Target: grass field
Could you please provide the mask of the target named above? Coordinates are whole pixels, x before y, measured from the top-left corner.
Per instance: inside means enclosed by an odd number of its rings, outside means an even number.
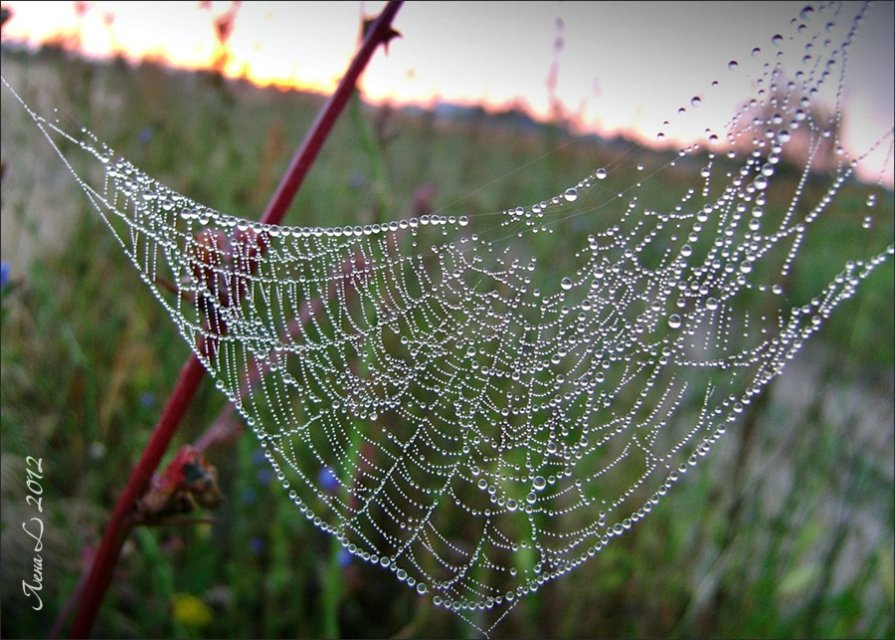
[[[895,632],[893,409],[895,352],[891,261],[873,275],[712,454],[650,517],[587,564],[526,599],[495,632],[506,637],[892,637]],[[11,272],[2,289],[2,565],[1,570],[3,637],[44,637],[70,594],[189,351],[66,171],[11,95],[2,89],[2,258]],[[97,637],[308,637],[338,634],[350,637],[474,637],[462,620],[415,597],[386,573],[347,558],[285,500],[250,434],[208,452],[228,501],[206,523],[137,529],[128,543],[99,619]],[[94,65],[48,49],[34,56],[3,50],[3,76],[37,109],[89,127],[120,153],[166,185],[218,210],[257,219],[323,99],[224,81],[214,75],[178,73],[156,66]],[[285,221],[303,226],[361,224],[433,210],[492,211],[552,194],[623,153],[617,146],[570,140],[561,126],[522,130],[483,113],[459,120],[367,107],[356,101],[341,120]],[[839,195],[793,276],[795,291],[817,291],[833,267],[870,252],[856,219],[871,188],[853,184]],[[32,573],[33,542],[20,529],[32,514],[26,496],[26,455],[44,462],[43,610],[35,612],[21,585]],[[577,218],[563,233],[538,239],[537,253],[550,257],[546,271],[567,273],[572,262],[566,245],[586,243],[587,222]],[[225,399],[207,383],[192,406],[175,444],[188,444],[201,434],[221,411]],[[884,191],[873,231],[874,247],[893,238],[893,194]],[[616,180],[633,183],[637,159],[654,159],[657,152],[628,147]],[[674,190],[674,171],[657,176],[642,194],[658,204]]]

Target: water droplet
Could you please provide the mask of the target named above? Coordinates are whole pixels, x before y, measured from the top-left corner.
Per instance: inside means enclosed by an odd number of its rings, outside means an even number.
[[[737,68],[739,66],[737,61],[735,60],[730,60],[728,63],[728,68],[729,70],[733,70]]]
[[[706,299],[706,308],[709,310],[715,310],[718,308],[719,304],[718,300],[714,297],[710,297]]]
[[[546,486],[546,479],[542,476],[537,476],[533,479],[532,484],[533,488],[537,491],[543,490]]]
[[[467,226],[469,222],[469,220],[467,216],[460,216],[458,220],[459,225],[462,226]]]
[[[572,288],[573,284],[571,278],[568,277],[564,277],[561,281],[561,288],[564,290],[569,290]]]
[[[670,328],[675,329],[679,328],[682,324],[682,320],[680,315],[676,314],[671,314],[668,318],[667,322]]]
[[[595,174],[596,178],[602,180],[606,178],[608,174],[607,170],[604,168],[599,168],[596,172]]]
[[[776,35],[772,36],[771,41],[774,46],[779,46],[783,41],[783,36],[779,34],[774,34]]]
[[[700,106],[701,102],[701,97],[699,96],[693,96],[690,101],[690,102],[693,107],[697,107]]]
[[[876,194],[869,194],[866,201],[866,206],[871,208],[875,207],[876,203]]]
[[[807,20],[812,17],[814,12],[814,8],[810,5],[806,5],[806,6],[802,8],[799,15],[802,20]]]
[[[761,54],[761,50],[760,47],[755,47],[754,49],[753,47],[751,54],[753,57],[757,56]]]
[[[578,197],[578,193],[577,188],[571,187],[566,190],[563,195],[564,199],[569,202],[574,202]]]

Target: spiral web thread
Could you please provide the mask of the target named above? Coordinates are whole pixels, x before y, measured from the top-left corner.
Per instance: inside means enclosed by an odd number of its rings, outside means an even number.
[[[824,145],[838,146],[839,104],[830,122],[819,122],[810,98],[825,84],[836,83],[837,102],[843,91],[846,52],[866,9],[826,5],[805,11],[793,28],[816,53],[796,63],[794,81],[785,80],[781,56],[764,68],[759,95],[728,123],[726,151],[713,152],[717,136],[708,132],[707,151],[695,144],[659,171],[694,158],[707,163],[694,170],[672,210],[656,209],[639,197],[640,183],[610,195],[611,173],[602,168],[544,202],[476,216],[429,216],[361,227],[310,228],[263,225],[216,212],[159,184],[84,131],[75,136],[28,110],[55,147],[60,139],[75,143],[103,166],[99,181],[74,175],[140,274],[222,391],[256,433],[288,496],[304,516],[364,561],[381,566],[419,594],[479,625],[477,610],[496,609],[489,632],[520,598],[589,559],[651,512],[676,482],[687,473],[870,273],[893,256],[893,244],[844,268],[808,300],[798,300],[788,285],[800,250],[862,158],[851,161],[841,152],[817,204],[807,202],[807,184]],[[593,232],[576,253],[575,273],[538,278],[538,265],[524,241],[585,217]],[[776,171],[797,130],[809,150],[799,185],[789,194],[775,193]],[[848,32],[838,45],[828,43],[829,21]],[[890,130],[876,144],[891,146],[892,138]]]

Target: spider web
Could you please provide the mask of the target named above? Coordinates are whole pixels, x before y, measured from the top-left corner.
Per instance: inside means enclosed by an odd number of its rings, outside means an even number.
[[[809,55],[765,63],[756,94],[718,135],[707,130],[705,145],[692,145],[666,164],[649,169],[635,185],[612,185],[613,171],[602,168],[544,201],[491,213],[428,216],[360,226],[317,228],[264,225],[215,211],[165,187],[83,131],[75,136],[28,109],[68,166],[59,144],[74,143],[101,167],[99,180],[71,171],[177,329],[259,439],[285,491],[302,514],[358,558],[384,568],[417,593],[469,619],[476,610],[496,609],[496,623],[521,598],[586,561],[649,514],[674,485],[691,470],[861,282],[894,254],[891,242],[875,254],[846,263],[827,284],[803,300],[792,288],[792,271],[804,244],[861,161],[842,152],[839,130],[846,54],[865,9],[823,5],[790,25]],[[585,246],[573,247],[577,269],[544,278],[527,239],[583,221],[593,230]],[[644,201],[639,191],[655,172],[678,168],[686,175],[670,207]],[[804,169],[795,189],[776,188],[784,154],[802,144]],[[814,107],[814,96],[832,84],[837,103],[830,118]],[[820,200],[810,203],[807,184],[822,179]],[[848,34],[832,45],[829,22]],[[836,165],[817,170],[832,148]],[[876,143],[888,147],[891,161],[892,130]]]

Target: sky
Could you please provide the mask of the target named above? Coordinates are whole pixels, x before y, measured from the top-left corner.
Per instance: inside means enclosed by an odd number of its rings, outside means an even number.
[[[394,22],[403,37],[392,41],[387,55],[376,54],[361,84],[368,101],[431,106],[440,101],[484,105],[496,109],[522,104],[537,117],[548,118],[552,101],[558,99],[580,129],[610,135],[621,134],[655,144],[658,130],[666,130],[665,142],[683,145],[704,134],[705,127],[722,128],[760,73],[759,62],[774,54],[773,34],[795,37],[802,2],[407,2]],[[221,51],[212,22],[234,8],[233,2],[185,2],[3,2],[14,14],[3,30],[3,38],[35,44],[62,37],[88,55],[103,58],[119,52],[134,60],[150,57],[188,68],[207,68]],[[228,75],[248,77],[259,84],[271,83],[330,93],[357,46],[359,15],[379,12],[382,2],[244,2],[236,8],[225,71]],[[892,128],[895,106],[895,15],[891,1],[876,6],[874,19],[866,20],[849,58],[849,90],[845,97],[845,139],[850,153],[860,154]],[[860,166],[862,178],[893,184],[892,158],[886,158],[887,144]],[[734,72],[727,68],[731,59],[740,62]],[[697,95],[702,103],[695,109],[690,101]],[[763,54],[751,56],[757,46]],[[792,45],[793,56],[802,50]]]

